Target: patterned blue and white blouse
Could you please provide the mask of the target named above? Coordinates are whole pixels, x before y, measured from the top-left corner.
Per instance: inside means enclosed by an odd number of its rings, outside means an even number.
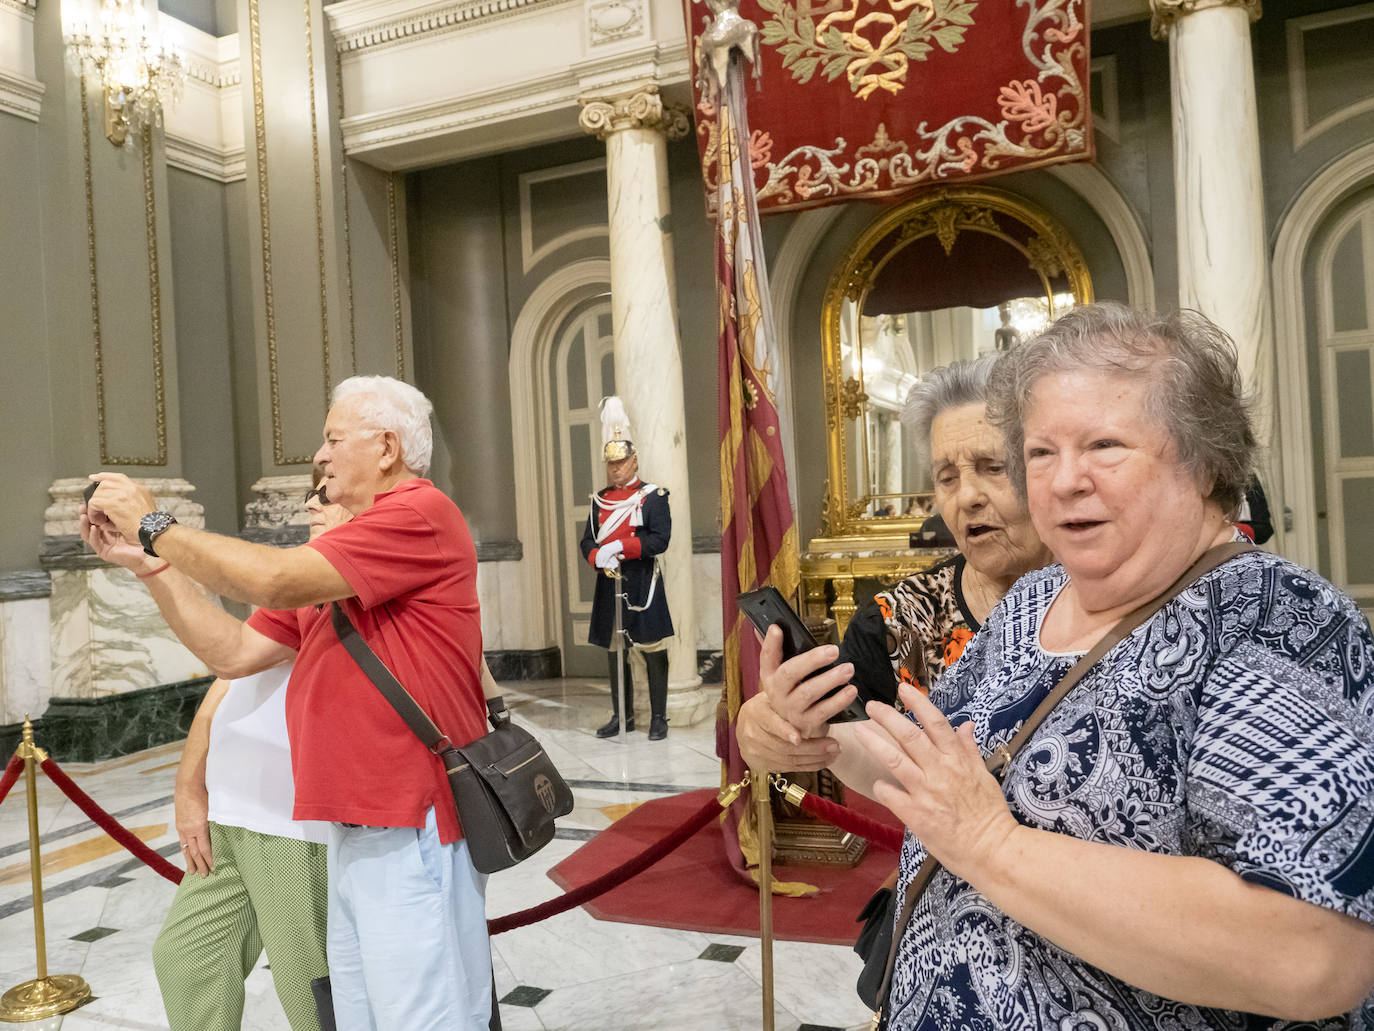
[[[1174,600],[1100,661],[1055,709],[1014,763],[1003,785],[1013,814],[1028,826],[1133,849],[1214,859],[1253,883],[1374,923],[1374,645],[1368,623],[1350,600],[1323,579],[1277,556],[1257,550],[1224,564]],[[1374,1003],[1351,1017],[1304,1025],[1173,1002],[1131,986],[1078,959],[1009,918],[963,881],[941,869],[922,899],[902,940],[889,1003],[891,1028],[1066,1031],[1105,1029],[1248,1029],[1374,1027]],[[957,725],[972,718],[984,755],[1006,742],[1079,656],[1048,653],[1038,645],[1041,620],[1068,577],[1054,565],[1020,579],[929,697]],[[903,893],[926,853],[909,833],[902,854],[900,888]]]

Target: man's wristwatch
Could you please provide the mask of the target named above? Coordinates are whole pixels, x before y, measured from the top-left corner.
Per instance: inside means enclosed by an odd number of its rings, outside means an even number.
[[[158,557],[154,547],[155,540],[172,525],[176,524],[176,519],[170,514],[164,511],[156,511],[143,516],[140,521],[138,535],[144,551],[150,556]]]

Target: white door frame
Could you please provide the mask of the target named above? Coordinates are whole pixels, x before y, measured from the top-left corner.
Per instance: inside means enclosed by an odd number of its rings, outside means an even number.
[[[1325,490],[1330,580],[1347,593],[1360,598],[1367,604],[1371,585],[1367,583],[1351,583],[1347,560],[1344,491],[1344,480],[1352,477],[1367,478],[1370,474],[1369,458],[1344,458],[1341,453],[1336,365],[1336,353],[1348,349],[1366,350],[1369,346],[1370,326],[1357,331],[1337,331],[1332,324],[1333,292],[1331,273],[1333,254],[1352,227],[1363,224],[1364,292],[1369,320],[1370,277],[1374,274],[1374,247],[1370,247],[1370,232],[1367,224],[1371,218],[1371,202],[1367,199],[1331,224],[1315,257],[1316,283],[1318,364],[1321,387],[1325,462],[1321,474],[1325,481]]]
[[[558,500],[548,485],[556,482],[552,446],[553,402],[547,376],[554,330],[564,317],[591,293],[610,290],[610,260],[598,257],[573,263],[554,272],[537,287],[523,305],[512,330],[509,366],[512,422],[513,466],[516,493],[517,533],[524,549],[519,577],[526,606],[527,634],[541,642],[527,647],[563,647],[562,586],[562,564],[553,552],[557,545]]]
[[[1278,417],[1278,481],[1270,495],[1276,536],[1274,548],[1300,565],[1315,569],[1318,559],[1314,456],[1311,438],[1306,323],[1306,302],[1303,291],[1303,262],[1314,236],[1333,207],[1346,196],[1374,181],[1374,141],[1360,146],[1328,165],[1297,197],[1279,224],[1272,265],[1271,288],[1275,309]],[[1293,512],[1293,531],[1284,530],[1285,507]]]

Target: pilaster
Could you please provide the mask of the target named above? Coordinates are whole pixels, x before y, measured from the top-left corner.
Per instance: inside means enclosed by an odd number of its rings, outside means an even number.
[[[345,255],[339,246],[343,204],[340,178],[332,171],[343,161],[336,133],[331,132],[331,105],[337,105],[328,35],[320,0],[296,4],[269,3],[264,0],[238,0],[238,15],[248,204],[247,209],[253,288],[255,350],[257,354],[261,471],[267,477],[296,473],[308,466],[317,446],[333,385],[354,372],[354,343],[346,307]]]

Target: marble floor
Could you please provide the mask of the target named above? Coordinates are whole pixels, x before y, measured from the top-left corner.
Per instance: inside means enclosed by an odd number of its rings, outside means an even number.
[[[504,1026],[508,1031],[648,1029],[755,1029],[762,1026],[760,946],[757,939],[598,921],[580,909],[493,938],[495,975]],[[151,948],[175,889],[104,836],[40,774],[39,799],[49,973],[79,973],[91,985],[95,1000],[69,1015],[27,1025],[39,1030],[164,1029],[167,1025],[151,962]],[[561,894],[545,872],[590,837],[646,800],[693,788],[719,786],[711,723],[672,729],[666,741],[650,743],[641,729],[625,743],[597,740],[590,731],[608,715],[604,684],[570,679],[505,685],[508,703],[541,739],[574,790],[577,808],[561,823],[558,838],[533,859],[490,878],[487,911],[492,916],[514,912]],[[775,947],[775,1027],[780,1031],[821,1031],[865,1027],[868,1015],[853,991],[859,960],[847,947],[778,941]],[[153,848],[168,857],[178,853],[171,806],[174,774],[181,747],[179,742],[103,763],[61,765],[86,792]],[[36,975],[23,778],[0,809],[0,992]],[[288,1031],[262,959],[247,983],[246,1030]]]

